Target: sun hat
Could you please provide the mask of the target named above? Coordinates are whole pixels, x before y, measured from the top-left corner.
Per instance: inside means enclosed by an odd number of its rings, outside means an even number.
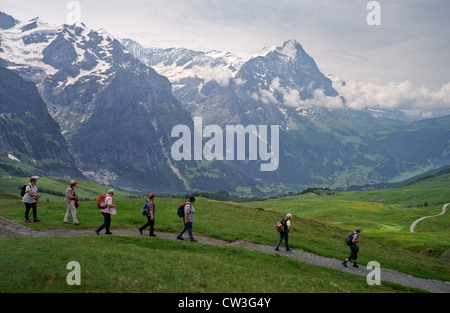
[[[34,181],[38,181],[36,180],[40,178],[39,176],[32,176],[31,175],[30,182]]]
[[[73,179],[70,183],[71,186],[78,184],[78,181],[74,180]]]
[[[292,214],[288,213],[286,216],[286,218],[292,218]]]
[[[109,189],[107,193],[108,194],[114,194],[115,193],[113,189]]]

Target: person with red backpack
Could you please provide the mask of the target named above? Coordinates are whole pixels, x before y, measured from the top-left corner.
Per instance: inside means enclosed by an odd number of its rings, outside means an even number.
[[[290,231],[290,225],[291,227],[290,219],[292,218],[292,214],[288,213],[290,214],[285,215],[287,216],[280,221],[282,222],[277,223],[277,229],[279,233],[279,239],[276,245],[275,250],[275,251],[279,251],[279,247],[284,239],[285,243],[286,251],[290,251],[292,250],[289,246],[288,236]]]
[[[115,209],[116,205],[113,202],[112,198],[114,194],[114,189],[109,189],[106,195],[102,196],[99,197],[98,202],[100,201],[100,204],[98,204],[98,207],[101,208],[101,212],[104,217],[104,223],[95,230],[96,234],[99,235],[101,230],[105,229],[106,227],[106,235],[111,235],[110,229],[111,221],[111,215],[113,215],[117,214],[116,207]]]

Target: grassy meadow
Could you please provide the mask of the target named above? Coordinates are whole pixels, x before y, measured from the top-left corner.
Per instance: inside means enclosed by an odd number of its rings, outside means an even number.
[[[363,236],[373,239],[386,247],[395,246],[416,253],[437,258],[450,248],[450,214],[446,214],[421,221],[415,228],[415,233],[410,233],[410,227],[413,222],[420,217],[437,215],[441,212],[444,204],[450,202],[450,173],[418,182],[403,188],[389,189],[374,191],[337,192],[335,195],[319,196],[313,193],[259,202],[253,202],[242,204],[247,207],[258,207],[265,210],[283,213],[291,213],[296,216],[310,220],[318,221],[327,225],[350,231],[357,227],[361,227]]]
[[[54,196],[54,201],[39,202],[38,215],[42,222],[25,225],[37,230],[72,229],[91,229],[94,236],[65,238],[0,238],[2,256],[0,262],[0,292],[142,292],[395,292],[411,290],[383,282],[382,286],[368,286],[364,278],[329,269],[306,265],[288,258],[230,247],[218,247],[138,236],[136,229],[136,237],[96,236],[93,230],[104,221],[94,201],[81,201],[77,215],[81,225],[77,226],[62,224],[66,208],[61,197]],[[200,198],[195,202],[196,218],[194,224],[194,234],[203,235],[227,241],[241,240],[274,246],[278,238],[274,225],[287,213],[293,213],[290,247],[342,260],[350,253],[343,240],[347,232],[357,226],[363,227],[358,262],[363,265],[376,260],[381,266],[419,277],[448,281],[450,277],[449,264],[439,258],[450,247],[448,214],[419,222],[415,233],[409,233],[409,226],[419,217],[438,214],[450,197],[448,177],[438,183],[432,180],[399,189],[390,189],[373,192],[341,192],[328,196],[309,194],[250,203],[223,202]],[[118,228],[137,228],[146,222],[139,210],[146,199],[128,199],[129,193],[115,195],[118,214],[112,217],[112,232]],[[177,233],[183,224],[176,214],[177,207],[183,199],[155,198],[157,211],[155,231]],[[17,182],[11,185],[11,192],[4,192],[7,178],[1,178],[0,183],[0,216],[23,224],[24,205],[16,195],[20,191]],[[82,286],[68,286],[65,281],[66,264],[74,259],[82,264]],[[90,189],[80,181],[77,193],[86,193],[86,198],[96,198],[106,188],[95,184]],[[43,178],[38,181],[39,188],[55,188],[64,191],[68,182],[48,177],[50,187]],[[288,276],[287,282],[274,279]]]

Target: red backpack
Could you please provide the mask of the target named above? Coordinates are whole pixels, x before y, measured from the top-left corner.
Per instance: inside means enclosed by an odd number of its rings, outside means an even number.
[[[108,206],[104,204],[106,203],[105,202],[106,194],[102,195],[100,195],[97,200],[97,207],[101,209],[104,209]]]
[[[285,218],[284,217],[281,221],[276,224],[276,228],[278,232],[282,233],[286,231],[287,231],[287,219]]]

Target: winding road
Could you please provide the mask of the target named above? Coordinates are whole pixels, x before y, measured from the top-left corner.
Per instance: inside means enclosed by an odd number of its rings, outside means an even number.
[[[433,217],[440,216],[446,213],[446,209],[447,207],[450,203],[448,203],[443,206],[441,213],[440,213],[436,215],[431,216],[427,216],[420,218],[413,222],[413,223],[410,227],[410,232],[414,232],[414,230],[417,224],[421,221],[425,219]]]

